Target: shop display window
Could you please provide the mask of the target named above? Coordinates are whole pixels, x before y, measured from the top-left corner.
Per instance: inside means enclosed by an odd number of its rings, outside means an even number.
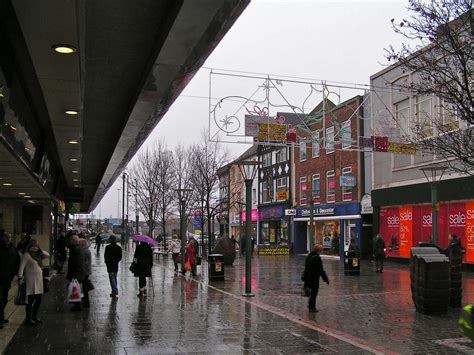
[[[337,221],[326,221],[324,222],[320,222],[316,224],[316,232],[317,234],[316,239],[317,243],[321,244],[326,253],[337,255],[339,254],[339,245],[340,227],[340,223]]]
[[[260,244],[269,244],[288,245],[287,226],[287,221],[271,221],[269,222],[262,222],[261,225]]]

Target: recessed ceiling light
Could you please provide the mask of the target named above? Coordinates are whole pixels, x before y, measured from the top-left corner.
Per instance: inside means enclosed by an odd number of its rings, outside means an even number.
[[[36,202],[32,200],[31,200],[27,201],[32,204]]]
[[[11,125],[10,124],[10,128],[15,131],[16,131],[16,127]]]
[[[3,183],[3,186],[12,186],[12,184],[10,183]]]
[[[25,195],[22,197],[27,198],[31,198],[31,196],[29,195]]]
[[[69,140],[68,143],[71,144],[79,144],[79,141],[77,140]]]
[[[79,173],[80,172],[76,170],[72,170],[72,173],[75,174]]]
[[[62,54],[71,54],[77,52],[77,50],[74,46],[63,44],[56,44],[58,45],[53,45],[52,48],[55,52]]]
[[[76,158],[70,158],[69,160],[72,162],[76,162],[79,160]]]
[[[20,195],[25,195],[27,193],[21,192],[17,193]]]
[[[79,180],[75,178],[73,180],[74,182],[78,182]]]
[[[67,110],[66,109],[65,114],[70,115],[78,115],[79,112],[76,110]]]
[[[76,188],[80,186],[76,184],[73,186],[76,187]]]

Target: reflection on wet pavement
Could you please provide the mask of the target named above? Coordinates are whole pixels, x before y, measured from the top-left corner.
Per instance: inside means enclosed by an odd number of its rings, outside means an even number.
[[[226,267],[226,281],[207,283],[206,262],[198,270],[198,276],[192,279],[174,273],[171,258],[161,258],[153,269],[154,297],[150,283],[147,298],[137,298],[138,282],[128,270],[131,258],[126,254],[119,270],[119,299],[109,298],[110,289],[102,252],[99,256],[94,253],[92,280],[96,288],[91,293],[91,308],[78,312],[69,312],[70,306],[65,303],[66,282],[60,274],[52,279],[50,293],[44,296],[42,311],[43,326],[21,327],[6,350],[8,354],[80,353],[116,353],[120,354],[197,352],[206,353],[330,353],[341,352],[348,353],[391,352],[410,353],[443,352],[456,353],[439,340],[458,338],[459,334],[456,322],[460,310],[451,310],[447,316],[435,317],[417,314],[411,301],[409,269],[407,265],[387,265],[385,274],[375,274],[369,261],[363,264],[361,276],[344,276],[336,260],[323,260],[331,282],[330,286],[322,284],[318,298],[319,314],[307,314],[307,299],[300,296],[301,275],[304,256],[262,256],[253,258],[252,289],[256,296],[250,299],[241,297],[245,285],[243,259],[237,259],[233,267]],[[464,290],[474,290],[474,279],[471,274],[465,274]],[[465,303],[469,299],[465,291]]]

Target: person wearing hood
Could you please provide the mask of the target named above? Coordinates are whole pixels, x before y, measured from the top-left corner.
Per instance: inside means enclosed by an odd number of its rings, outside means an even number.
[[[85,239],[80,239],[79,243],[82,248],[84,252],[84,274],[85,274],[83,282],[83,292],[84,296],[82,299],[82,303],[85,308],[90,308],[90,303],[89,294],[91,282],[88,277],[92,274],[91,257],[91,252],[89,248],[90,246],[89,242]]]
[[[76,278],[82,285],[85,277],[85,262],[84,249],[80,246],[79,241],[79,237],[76,235],[72,235],[70,239],[69,257],[68,261],[68,265],[67,280],[71,281]],[[80,302],[76,302],[71,309],[71,311],[80,311],[82,307]]]
[[[27,246],[23,254],[18,273],[18,279],[20,283],[22,282],[26,282],[26,287],[27,301],[26,310],[25,325],[35,325],[43,322],[38,318],[38,314],[42,299],[42,294],[44,293],[43,274],[43,260],[49,257],[49,253],[41,249],[37,240],[32,239]],[[23,276],[27,280],[23,281]]]
[[[20,260],[20,257],[12,243],[10,235],[2,229],[0,229],[0,329],[2,329],[4,323],[8,323],[8,320],[4,316],[4,310],[8,301],[8,294],[11,287],[11,283],[14,277],[17,272]]]

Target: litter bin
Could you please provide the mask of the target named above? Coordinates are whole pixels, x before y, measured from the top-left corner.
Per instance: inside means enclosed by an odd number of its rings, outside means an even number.
[[[411,251],[410,268],[412,297],[417,312],[425,314],[442,314],[447,313],[450,299],[450,286],[451,282],[450,275],[450,266],[449,259],[444,255],[440,254],[436,247],[413,247]]]
[[[223,255],[221,254],[211,254],[208,256],[209,274],[209,281],[224,281],[224,268]]]
[[[344,253],[344,274],[349,275],[359,275],[360,273],[360,253],[356,250],[352,250],[350,249],[345,252]]]

